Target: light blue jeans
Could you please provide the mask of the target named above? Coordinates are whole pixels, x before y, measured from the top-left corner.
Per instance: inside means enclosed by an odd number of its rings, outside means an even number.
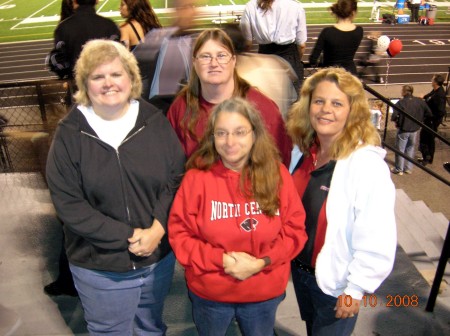
[[[417,135],[418,131],[412,132],[402,132],[398,131],[396,138],[396,148],[401,152],[405,154],[411,158],[414,158],[416,142]],[[413,166],[412,162],[405,160],[402,156],[395,154],[395,168],[399,171],[411,171]]]
[[[162,320],[164,301],[169,291],[174,273],[175,256],[171,253],[159,262],[148,267],[123,273],[114,272],[96,271],[75,266],[70,263],[70,268],[73,275],[75,285],[82,303],[85,318],[90,335],[112,335],[116,336],[139,335],[165,335],[167,327]]]

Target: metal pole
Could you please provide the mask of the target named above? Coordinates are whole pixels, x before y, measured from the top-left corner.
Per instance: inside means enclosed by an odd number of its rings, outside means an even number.
[[[443,249],[440,257],[438,265],[428,301],[425,310],[428,312],[433,312],[438,293],[439,289],[444,273],[446,265],[450,256],[450,221],[449,225],[444,243]]]

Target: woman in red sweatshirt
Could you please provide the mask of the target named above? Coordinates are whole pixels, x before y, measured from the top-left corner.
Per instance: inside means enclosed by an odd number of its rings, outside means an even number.
[[[204,133],[209,114],[214,107],[225,100],[234,97],[241,97],[252,103],[260,114],[269,133],[273,138],[280,153],[282,162],[289,167],[292,143],[287,134],[281,113],[276,103],[239,76],[236,69],[236,53],[232,41],[225,31],[218,29],[205,29],[197,38],[193,46],[192,66],[189,81],[180,92],[167,112],[167,117],[175,131],[184,149],[186,156],[190,157],[199,146],[199,142]]]
[[[284,298],[290,270],[290,262],[304,246],[306,239],[304,223],[305,213],[288,171],[280,161],[277,149],[265,128],[261,116],[247,101],[237,97],[226,100],[215,107],[210,116],[198,150],[192,155],[187,164],[188,171],[175,198],[169,219],[169,239],[178,260],[184,269],[193,309],[193,318],[200,335],[225,335],[231,321],[235,317],[244,335],[272,335],[277,306]]]

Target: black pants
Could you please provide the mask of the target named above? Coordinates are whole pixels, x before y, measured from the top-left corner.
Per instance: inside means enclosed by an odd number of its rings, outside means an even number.
[[[423,160],[427,163],[432,163],[434,158],[435,148],[435,137],[432,133],[425,129],[422,129],[420,133],[419,149],[422,154]],[[442,117],[434,117],[424,121],[424,124],[429,127],[434,131],[437,132],[438,128],[442,121]]]
[[[303,82],[304,74],[303,64],[300,57],[296,43],[286,44],[288,45],[281,45],[272,43],[270,44],[260,44],[259,46],[258,53],[265,54],[274,54],[281,57],[287,61],[292,67],[298,78],[299,79],[293,83],[297,93],[301,87]]]
[[[419,22],[419,14],[420,4],[411,4],[411,15],[410,22]]]
[[[65,237],[64,230],[62,233],[62,241],[60,250],[58,266],[59,270],[58,279],[57,277],[56,281],[60,286],[61,287],[70,289],[75,288],[74,285],[72,274],[70,270],[69,263],[64,245]]]

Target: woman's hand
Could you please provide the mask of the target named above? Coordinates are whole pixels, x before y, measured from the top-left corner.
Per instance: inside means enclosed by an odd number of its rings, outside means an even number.
[[[223,268],[226,269],[231,267],[236,263],[236,259],[235,259],[229,255],[225,253],[223,255]]]
[[[160,243],[165,231],[160,222],[155,219],[151,228],[145,229],[135,228],[134,232],[132,237],[128,239],[129,243],[129,251],[137,256],[142,257],[146,257],[150,256]]]
[[[349,295],[342,294],[340,297],[337,301],[335,308],[336,312],[335,317],[343,319],[350,318],[354,317],[359,311],[360,304],[360,300],[355,299],[351,297],[351,300],[345,300],[345,297]],[[350,304],[344,304],[344,302],[347,303],[352,303]]]
[[[244,280],[261,271],[265,267],[266,263],[263,259],[258,259],[251,255],[247,253],[243,252],[231,252],[224,255],[224,269],[225,273],[239,280]],[[233,263],[230,259],[226,259],[225,255],[233,259],[234,261]]]

